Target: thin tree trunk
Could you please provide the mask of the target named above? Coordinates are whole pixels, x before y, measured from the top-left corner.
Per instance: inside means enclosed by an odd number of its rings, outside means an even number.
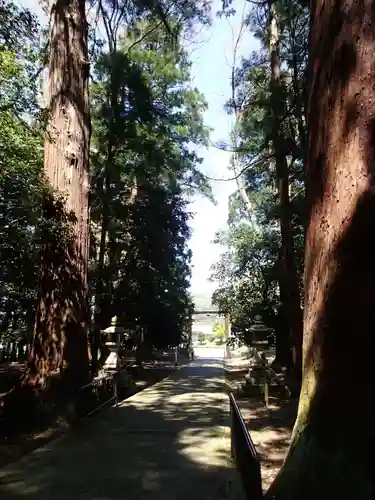
[[[302,366],[302,315],[299,285],[295,256],[293,236],[291,221],[292,216],[289,193],[289,174],[287,160],[284,149],[284,142],[281,127],[284,106],[281,102],[280,89],[281,85],[279,47],[278,19],[275,3],[270,3],[270,48],[271,70],[271,94],[273,113],[273,131],[272,135],[276,167],[276,182],[279,201],[280,223],[282,246],[283,278],[280,283],[284,290],[282,295],[287,299],[286,308],[292,334],[293,348],[293,359],[296,378],[300,381]]]
[[[46,200],[43,214],[53,222],[64,217],[63,213],[73,212],[76,219],[72,224],[73,240],[72,248],[64,248],[61,241],[55,241],[53,235],[43,235],[52,239],[43,241],[39,296],[30,366],[27,378],[29,382],[42,384],[51,372],[66,368],[77,384],[88,375],[87,333],[89,317],[87,303],[87,271],[89,236],[89,209],[88,205],[89,185],[89,154],[90,122],[88,92],[88,82],[89,68],[87,46],[87,26],[84,0],[57,0],[52,3],[50,13],[50,52],[47,101],[49,112],[48,129],[45,142],[45,172],[52,188],[66,199],[62,206],[51,200]]]
[[[93,332],[92,338],[91,353],[92,362],[91,363],[91,369],[93,374],[97,373],[99,368],[98,361],[99,348],[101,341],[100,330],[104,325],[102,320],[104,305],[104,301],[103,297],[105,288],[104,284],[105,280],[104,276],[106,247],[109,218],[108,193],[110,186],[109,176],[106,171],[104,182],[105,186],[103,200],[103,209],[101,231],[100,236],[99,251],[96,274],[97,273],[95,296],[95,306]],[[107,171],[108,166],[106,163],[106,169]]]
[[[293,54],[293,72],[292,83],[293,87],[294,107],[294,112],[297,122],[299,142],[300,147],[302,150],[304,163],[306,163],[305,161],[307,150],[307,141],[306,132],[303,114],[303,106],[302,102],[303,98],[302,96],[301,87],[299,84],[297,62],[297,58],[295,54]]]
[[[281,306],[279,310],[276,331],[276,350],[275,363],[288,368],[289,372],[293,366],[291,349],[292,349],[291,331],[289,322],[288,313],[286,306],[288,300],[285,296],[286,291],[284,284],[280,282],[283,280],[283,273],[282,269],[279,273],[279,289]],[[281,251],[280,252],[278,264],[280,268],[283,266]]]
[[[236,90],[236,62],[239,45],[245,25],[244,20],[241,25],[241,29],[234,46],[233,61],[231,72],[231,94],[235,115],[235,126],[233,134],[234,134],[233,140],[234,152],[232,159],[233,170],[238,190],[244,204],[245,209],[248,215],[250,224],[253,229],[256,229],[257,225],[253,207],[247,192],[243,174],[241,172],[241,168],[239,160],[239,128],[242,118],[242,107],[237,105],[235,88]]]
[[[94,342],[92,352],[92,369],[94,373],[98,370],[98,353],[100,342],[100,328],[106,326],[104,323],[108,312],[109,300],[104,300],[105,284],[106,280],[105,275],[105,257],[107,249],[107,241],[110,218],[110,202],[112,198],[111,194],[112,190],[111,185],[111,172],[115,151],[115,139],[116,111],[119,88],[114,78],[116,45],[113,41],[109,43],[111,54],[111,66],[109,78],[111,119],[108,128],[108,142],[107,157],[105,167],[102,222],[98,264],[97,267],[97,281],[95,303]],[[110,33],[106,32],[109,41],[111,40]]]
[[[113,198],[111,184],[113,180],[111,174],[117,145],[116,134],[116,125],[117,101],[119,96],[120,88],[123,92],[121,81],[116,81],[115,75],[116,53],[116,42],[112,37],[109,27],[107,25],[107,36],[112,54],[111,72],[109,76],[110,80],[110,107],[112,114],[108,129],[108,146],[106,163],[105,168],[102,223],[98,262],[97,269],[97,282],[95,300],[95,319],[92,350],[92,371],[96,374],[98,367],[98,353],[100,342],[100,328],[106,326],[104,323],[110,319],[110,308],[113,294],[112,283],[113,275],[111,261],[109,265],[107,276],[105,276],[105,257],[107,250],[107,243],[110,219],[111,215],[110,210],[110,202]],[[137,184],[135,179],[135,187],[131,189],[130,204],[134,202],[137,195]],[[106,280],[108,293],[105,301],[103,297],[106,287]]]
[[[305,260],[305,293],[303,367],[303,379],[298,414],[293,433],[293,440],[285,463],[266,497],[281,500],[369,500],[375,498],[375,477],[373,467],[375,436],[373,412],[367,406],[373,392],[373,354],[375,350],[375,309],[374,305],[375,283],[375,145],[374,52],[375,2],[338,2],[319,0],[311,4],[309,87],[307,196],[310,213]]]

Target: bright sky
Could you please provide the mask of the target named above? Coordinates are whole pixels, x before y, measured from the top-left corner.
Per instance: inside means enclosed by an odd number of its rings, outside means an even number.
[[[195,84],[205,96],[209,107],[205,115],[205,124],[214,129],[211,135],[211,143],[215,144],[219,141],[229,142],[228,138],[233,118],[227,116],[223,107],[231,95],[231,84],[230,79],[233,60],[233,54],[234,44],[239,34],[244,8],[248,9],[249,3],[245,0],[236,0],[233,5],[237,8],[237,14],[229,19],[215,17],[212,26],[203,32],[200,37],[203,41],[195,46],[191,58],[193,65],[192,70]],[[223,249],[212,243],[214,236],[218,229],[225,227],[228,213],[228,197],[236,188],[235,180],[228,182],[212,182],[213,192],[217,202],[217,206],[199,196],[191,205],[191,211],[196,214],[191,224],[193,235],[189,245],[193,252],[193,262],[192,293],[199,295],[211,295],[216,285],[208,281],[211,265],[217,261]],[[208,176],[216,178],[231,178],[233,174],[228,169],[231,154],[212,146],[201,152],[204,160],[201,170]],[[250,34],[246,34],[242,39],[237,56],[237,63],[241,56],[248,56],[256,47],[256,42]],[[213,7],[215,13],[221,6],[221,0],[213,0]]]
[[[205,115],[205,124],[212,129],[211,140],[212,145],[218,142],[228,141],[232,119],[224,110],[224,105],[231,95],[230,79],[233,60],[233,50],[241,25],[244,9],[248,9],[249,3],[245,0],[235,0],[233,4],[237,10],[237,14],[229,19],[213,16],[212,26],[200,32],[197,41],[190,47],[194,84],[205,96],[208,103],[208,110]],[[210,268],[219,258],[222,249],[212,243],[215,233],[226,224],[228,209],[228,196],[235,190],[236,184],[234,180],[229,182],[212,182],[214,196],[217,202],[216,206],[206,199],[198,195],[190,207],[190,211],[196,214],[190,225],[193,230],[193,235],[189,245],[193,252],[192,294],[197,295],[210,295],[216,287],[214,283],[209,282]],[[204,159],[201,169],[209,177],[229,179],[233,175],[228,169],[231,153],[222,151],[213,145],[206,150],[198,151]],[[256,47],[256,42],[249,33],[242,38],[237,55],[238,63],[240,57],[249,55]],[[18,0],[18,3],[43,16],[39,0]],[[213,13],[217,12],[221,7],[222,0],[213,0]]]

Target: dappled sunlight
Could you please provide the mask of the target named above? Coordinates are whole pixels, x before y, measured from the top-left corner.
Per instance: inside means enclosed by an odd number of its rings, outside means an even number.
[[[196,425],[207,426],[214,425],[219,415],[221,415],[224,407],[227,403],[227,396],[224,391],[224,387],[223,383],[214,382],[203,385],[198,378],[193,378],[192,381],[198,384],[195,386],[206,390],[198,391],[194,391],[186,384],[181,384],[173,390],[173,386],[165,387],[163,383],[157,394],[151,391],[142,398],[132,398],[120,406],[125,409],[130,408],[134,409],[140,412],[151,412],[162,417],[165,424],[173,424],[183,428],[187,425]],[[140,413],[138,423],[142,425],[142,417]]]
[[[205,367],[195,363],[178,370],[169,378],[133,396],[118,406],[105,411],[65,438],[55,442],[0,471],[0,500],[66,499],[115,500],[139,500],[150,494],[156,499],[169,500],[189,498],[206,500],[222,497],[238,480],[230,458],[230,449],[228,412],[229,408],[222,370],[208,360]]]
[[[228,451],[225,446],[225,434],[227,429],[223,426],[218,426],[209,429],[201,428],[190,428],[183,431],[179,434],[177,441],[180,446],[181,446],[180,453],[191,461],[204,467],[224,467],[228,466]]]
[[[161,415],[163,421],[162,428],[171,423],[175,432],[188,426],[206,426],[214,425],[227,402],[222,364],[215,359],[206,358],[203,363],[200,359],[177,371],[169,378],[158,384],[157,392],[151,387],[142,392],[142,398],[135,396],[127,400],[120,405],[124,409],[131,408],[141,413],[136,426],[145,426],[141,412],[150,412]],[[185,373],[185,377],[180,376]]]
[[[215,362],[209,362],[204,358],[198,363],[192,364],[192,367],[199,366],[197,367],[206,368],[216,368],[220,369],[223,367],[223,363],[218,360]]]
[[[296,415],[298,402],[294,399],[286,400],[276,397],[270,397],[268,409],[266,408],[263,401],[257,398],[237,398],[237,402],[239,406],[247,427],[250,432],[260,460],[263,491],[267,491],[269,487],[279,471],[283,463],[287,453],[291,439],[292,430]]]
[[[206,404],[210,405],[210,407],[215,406],[222,405],[227,399],[226,395],[221,393],[213,393],[195,392],[186,393],[177,395],[170,398],[168,404],[173,405],[189,405],[202,404],[202,400]]]

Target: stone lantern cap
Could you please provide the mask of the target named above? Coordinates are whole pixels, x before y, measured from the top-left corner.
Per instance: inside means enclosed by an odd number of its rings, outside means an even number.
[[[249,331],[253,332],[254,333],[269,333],[273,331],[273,329],[265,326],[263,323],[262,318],[260,315],[256,315],[254,319],[254,324],[249,327]]]
[[[111,325],[105,329],[100,331],[103,334],[124,333],[126,332],[126,328],[119,326],[117,326],[117,316],[113,317],[111,321]]]

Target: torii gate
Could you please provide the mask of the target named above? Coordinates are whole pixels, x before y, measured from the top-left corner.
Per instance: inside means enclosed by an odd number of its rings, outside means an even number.
[[[209,315],[216,314],[220,316],[224,316],[224,329],[225,351],[225,357],[228,359],[230,356],[230,350],[227,342],[231,335],[231,325],[229,313],[223,310],[215,309],[207,310],[209,309],[205,310],[194,311],[193,316],[196,315]]]

